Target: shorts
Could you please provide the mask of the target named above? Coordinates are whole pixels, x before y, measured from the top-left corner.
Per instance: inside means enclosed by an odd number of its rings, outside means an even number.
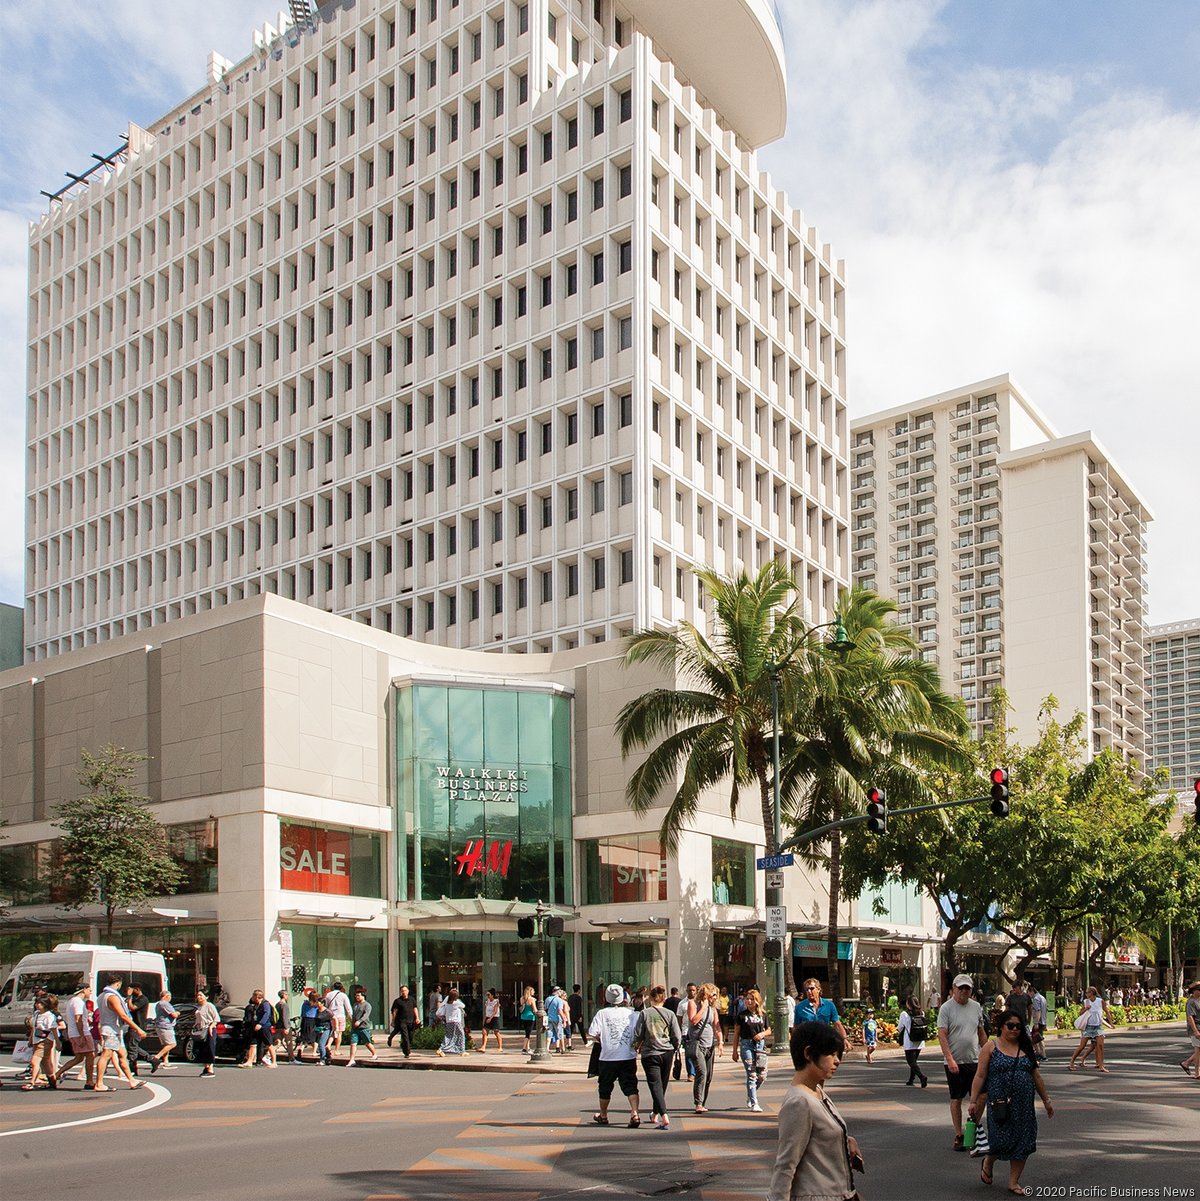
[[[951,1100],[960,1100],[969,1097],[977,1067],[976,1063],[963,1064],[959,1063],[957,1072],[952,1072],[946,1064],[944,1068],[949,1088],[949,1095]]]
[[[370,1031],[356,1029],[351,1031],[350,1037],[351,1045],[370,1045],[372,1040]]]
[[[486,1018],[483,1022],[483,1027],[485,1030],[498,1032],[500,1028],[500,1023],[499,1018]]]
[[[76,1055],[85,1055],[94,1053],[96,1048],[95,1039],[89,1034],[75,1036],[70,1039],[71,1051]]]
[[[343,1014],[334,1013],[332,1019],[332,1028],[335,1034],[345,1031],[346,1026],[346,1020]]]
[[[124,1050],[124,1043],[122,1037],[121,1032],[108,1028],[102,1027],[101,1034],[101,1043],[103,1050],[110,1051],[119,1051]]]
[[[598,1081],[598,1095],[601,1100],[608,1100],[612,1097],[614,1083],[618,1084],[625,1097],[636,1096],[638,1092],[636,1059],[618,1060],[600,1060],[599,1064]]]
[[[1093,1041],[1104,1038],[1102,1027],[1088,1025],[1082,1032],[1082,1039]]]
[[[160,1048],[171,1048],[175,1047],[177,1042],[175,1033],[173,1029],[156,1029],[155,1034],[160,1044]]]

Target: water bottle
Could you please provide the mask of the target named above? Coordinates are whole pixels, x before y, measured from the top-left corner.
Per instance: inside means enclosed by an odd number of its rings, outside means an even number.
[[[963,1142],[964,1148],[968,1151],[973,1150],[976,1144],[977,1130],[977,1124],[975,1118],[968,1118],[964,1125],[963,1132]]]

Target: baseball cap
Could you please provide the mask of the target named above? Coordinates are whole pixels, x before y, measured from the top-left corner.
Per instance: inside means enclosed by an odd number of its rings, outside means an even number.
[[[973,980],[968,974],[960,974],[955,976],[952,983],[952,987],[956,988],[962,986],[973,987]]]
[[[606,999],[610,1004],[616,1004],[622,1001],[624,997],[624,990],[622,986],[614,983],[609,985],[606,989],[605,993]]]

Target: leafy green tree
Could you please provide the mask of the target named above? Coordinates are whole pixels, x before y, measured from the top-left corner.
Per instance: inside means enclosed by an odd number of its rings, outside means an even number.
[[[67,907],[78,909],[96,902],[104,907],[106,938],[111,941],[115,914],[120,909],[140,904],[151,897],[171,891],[183,879],[181,870],[169,854],[167,832],[147,807],[148,798],[134,792],[129,785],[145,757],[108,743],[96,755],[84,749],[79,781],[86,794],[60,806],[56,826],[61,829],[62,873],[70,895]]]
[[[647,630],[632,637],[625,657],[628,664],[651,663],[674,675],[681,686],[650,689],[624,706],[615,726],[624,756],[649,747],[647,755],[628,780],[626,795],[632,809],[640,814],[650,811],[664,791],[675,789],[659,830],[665,847],[676,850],[680,834],[695,817],[704,790],[727,784],[731,817],[736,817],[742,790],[749,788],[758,794],[768,852],[774,854],[772,754],[772,672],[777,675],[782,713],[795,708],[804,676],[801,669],[808,630],[800,616],[794,581],[784,568],[772,560],[751,579],[744,571],[736,577],[720,577],[706,569],[696,573],[712,600],[714,629],[711,638],[686,621],[673,630]]]
[[[615,725],[624,757],[648,748],[647,755],[628,780],[626,795],[631,808],[639,814],[649,811],[664,793],[673,793],[659,829],[663,845],[673,850],[696,814],[705,790],[729,787],[729,812],[735,818],[743,789],[757,794],[768,854],[775,854],[772,675],[776,681],[781,715],[794,712],[806,705],[801,692],[810,675],[801,667],[809,649],[809,628],[803,623],[793,578],[775,561],[766,563],[752,579],[746,572],[723,578],[706,569],[696,573],[711,599],[713,616],[711,638],[686,621],[673,630],[649,630],[633,636],[627,651],[627,664],[647,663],[659,667],[679,682],[677,687],[652,688],[624,706]],[[781,760],[794,749],[793,723],[780,722]],[[785,983],[792,987],[790,958],[785,954]]]
[[[884,787],[891,806],[927,802],[938,798],[929,783],[932,771],[960,768],[969,761],[963,741],[969,728],[961,702],[943,692],[936,667],[922,659],[911,632],[892,621],[895,603],[859,586],[840,595],[836,611],[853,645],[848,651],[829,648],[801,660],[810,677],[798,689],[808,706],[792,711],[794,748],[786,766],[787,794],[798,799],[791,817],[801,829],[811,829],[862,812],[870,786]],[[827,974],[834,1002],[841,1000],[836,954],[840,931],[838,904],[841,894],[841,831],[828,835],[829,868]]]

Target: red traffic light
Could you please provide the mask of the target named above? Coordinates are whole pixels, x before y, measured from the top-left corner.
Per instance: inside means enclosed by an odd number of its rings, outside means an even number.
[[[1200,776],[1194,779],[1193,787],[1194,791],[1200,798]]]
[[[885,795],[883,790],[877,787],[873,787],[868,790],[867,796],[870,803],[875,804],[885,803]],[[1200,781],[1198,781],[1198,792],[1200,792]]]
[[[998,785],[1007,785],[1009,778],[1007,770],[1002,768],[997,767],[992,770],[990,776],[992,783]]]

